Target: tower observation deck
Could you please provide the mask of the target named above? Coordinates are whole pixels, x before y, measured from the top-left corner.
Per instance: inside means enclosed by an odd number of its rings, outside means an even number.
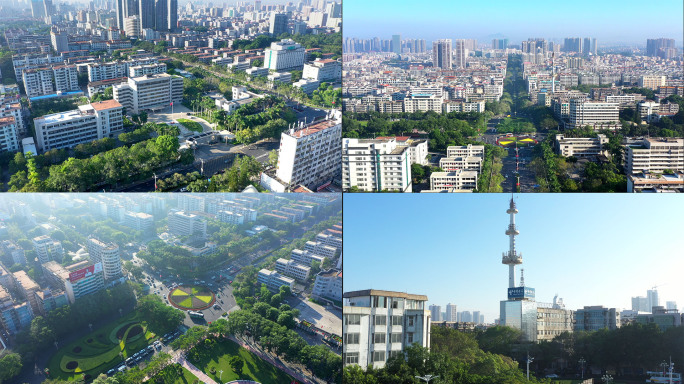
[[[511,197],[509,208],[506,212],[510,215],[510,222],[505,234],[509,236],[509,251],[502,254],[502,264],[509,265],[509,288],[515,288],[515,266],[522,264],[522,253],[517,253],[515,245],[515,236],[519,234],[519,232],[515,224],[515,216],[518,212],[513,197]]]

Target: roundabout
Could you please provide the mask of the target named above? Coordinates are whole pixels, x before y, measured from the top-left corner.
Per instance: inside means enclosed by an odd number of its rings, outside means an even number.
[[[169,292],[168,297],[169,303],[175,307],[182,310],[188,310],[199,311],[210,307],[215,303],[216,299],[215,295],[212,291],[205,287],[197,286],[180,286]]]

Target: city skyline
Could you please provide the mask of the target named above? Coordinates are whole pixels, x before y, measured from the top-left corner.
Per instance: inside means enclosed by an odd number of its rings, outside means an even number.
[[[684,209],[674,196],[612,195],[536,195],[516,195],[517,213],[516,221],[521,234],[516,238],[517,248],[523,255],[526,286],[536,288],[537,301],[551,303],[555,294],[564,299],[566,308],[574,310],[593,305],[631,309],[631,298],[645,295],[647,290],[657,285],[662,306],[668,301],[684,302],[684,284],[676,271],[682,271],[681,248],[667,238],[676,239],[682,228],[676,218],[684,214]],[[506,299],[508,269],[501,262],[501,252],[508,250],[508,239],[504,233],[508,222],[506,211],[510,195],[461,195],[455,200],[443,195],[394,195],[374,196],[349,194],[345,200],[346,238],[347,252],[344,290],[379,289],[428,295],[428,305],[437,304],[443,306],[450,302],[457,305],[460,310],[480,310],[488,324],[499,317],[499,301]],[[671,212],[669,217],[653,223],[652,212]],[[572,263],[559,264],[548,258],[549,253],[559,259],[575,259]],[[547,219],[545,215],[559,207],[566,207],[556,212],[564,217]],[[396,238],[409,238],[415,240],[400,242]],[[520,281],[519,267],[515,285]],[[656,253],[658,258],[643,256]],[[645,228],[638,224],[647,222],[649,226]]]
[[[508,38],[511,45],[532,37],[542,37],[548,40],[561,40],[566,37],[596,37],[601,45],[623,43],[645,46],[647,38],[667,37],[675,39],[677,48],[682,46],[682,2],[671,0],[661,3],[663,7],[653,8],[643,7],[643,3],[611,0],[600,2],[581,0],[577,2],[556,4],[552,7],[539,0],[527,1],[524,8],[517,3],[492,0],[471,3],[440,1],[421,3],[419,7],[407,0],[393,1],[389,7],[385,2],[361,2],[357,0],[347,0],[344,4],[345,36],[365,39],[374,37],[389,38],[393,34],[400,34],[406,38],[433,40],[444,39],[477,39],[482,42],[496,38]],[[583,26],[575,22],[559,23],[558,14],[569,20],[584,21]],[[612,18],[620,23],[610,23],[610,28],[606,28],[606,22]],[[646,20],[658,19],[658,23],[649,23],[646,29]],[[377,21],[379,13],[383,15],[382,22]],[[670,11],[662,12],[664,6],[669,6]],[[595,12],[586,12],[591,8]],[[641,23],[645,28],[638,28]],[[456,16],[459,22],[453,21]]]

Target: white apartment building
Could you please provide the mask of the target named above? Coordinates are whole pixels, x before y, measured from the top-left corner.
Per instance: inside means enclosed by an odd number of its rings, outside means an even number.
[[[646,100],[639,102],[637,106],[638,110],[641,120],[648,122],[654,122],[660,119],[659,112],[660,114],[660,105],[662,104],[652,101],[647,101]]]
[[[468,171],[461,170],[453,172],[433,172],[430,176],[430,187],[431,191],[462,192],[469,192],[477,188],[477,184],[478,172],[474,171]]]
[[[316,236],[315,240],[319,243],[329,246],[333,248],[340,249],[342,248],[342,238],[331,234],[321,233],[320,233]]]
[[[326,271],[321,271],[317,274],[312,293],[313,297],[325,298],[337,301],[342,301],[342,271],[334,269]]]
[[[15,73],[15,78],[19,81],[22,77],[22,71],[28,69],[36,68],[48,64],[64,63],[65,59],[62,54],[55,56],[48,54],[36,54],[38,55],[29,54],[25,55],[13,55],[12,58],[13,66]]]
[[[363,191],[381,191],[386,190],[391,191],[408,192],[412,191],[410,152],[409,147],[398,146],[395,139],[366,139],[344,138],[342,146],[342,188],[347,191],[354,186]]]
[[[24,70],[23,77],[24,88],[27,95],[30,98],[38,96],[51,94],[55,93],[53,78],[53,73],[51,68],[42,68],[40,69],[32,69]]]
[[[207,222],[199,216],[191,213],[177,210],[170,210],[168,217],[168,228],[170,233],[177,236],[201,236],[202,239],[206,237]]]
[[[194,194],[186,194],[178,194],[177,199],[177,204],[179,210],[188,211],[205,212],[205,199],[203,196]]]
[[[170,106],[171,103],[181,103],[183,96],[183,78],[179,76],[175,76],[164,73],[159,74],[147,75],[141,77],[129,78],[126,84],[115,85],[113,88],[113,98],[127,108],[127,112],[137,114],[141,111],[146,110],[160,110]]]
[[[217,212],[217,217],[220,221],[232,224],[236,224],[239,225],[244,223],[244,216],[241,214],[234,212],[225,210],[221,210]]]
[[[627,192],[630,193],[653,192],[668,192],[672,191],[677,192],[684,193],[684,172],[679,171],[669,174],[648,173],[644,174],[631,174],[627,176]]]
[[[78,71],[76,65],[62,65],[58,66],[54,66],[52,69],[54,78],[55,86],[55,91],[60,92],[79,91],[80,89],[78,82]]]
[[[142,31],[139,17],[136,15],[132,16],[126,17],[124,19],[124,29],[126,36],[131,37],[138,37],[142,35]]]
[[[7,116],[5,117],[0,117],[0,151],[14,152],[19,150],[18,134],[19,130],[15,117],[11,116]]]
[[[294,287],[295,281],[294,279],[281,275],[275,271],[266,269],[261,269],[257,275],[257,282],[260,284],[265,284],[268,289],[272,292],[278,292],[281,286],[287,286],[291,289]]]
[[[121,262],[119,246],[114,243],[105,243],[96,238],[90,237],[86,244],[90,260],[94,263],[101,263],[103,268],[104,276],[104,280],[112,280],[122,277],[122,264]]]
[[[276,261],[275,270],[279,273],[288,276],[300,281],[305,281],[309,276],[311,268],[307,266],[300,264],[293,260],[289,260],[280,258]]]
[[[165,63],[153,63],[155,64],[140,65],[132,66],[128,68],[128,77],[141,77],[147,75],[152,75],[157,74],[166,73],[167,67]]]
[[[140,231],[146,232],[151,230],[154,225],[154,218],[152,215],[142,212],[133,212],[129,211],[124,214],[124,225],[125,225],[135,230]]]
[[[313,254],[325,257],[330,259],[334,258],[338,248],[333,247],[317,241],[316,242],[312,241],[307,241],[305,244],[305,250]]]
[[[433,111],[438,113],[442,113],[443,109],[443,100],[442,98],[432,94],[412,94],[411,96],[404,99],[404,112],[411,113],[419,111],[425,112],[428,111]]]
[[[479,101],[464,102],[450,101],[444,101],[443,106],[443,113],[456,112],[460,112],[464,113],[469,112],[474,112],[483,113],[485,110],[485,103],[484,99]]]
[[[619,116],[619,103],[595,102],[584,101],[577,99],[571,99],[569,103],[569,128],[582,128],[586,126],[590,126],[596,130],[603,129],[616,129],[620,127]]]
[[[306,51],[304,47],[290,39],[284,39],[278,42],[273,42],[270,47],[265,49],[264,54],[264,68],[268,68],[277,71],[302,69],[306,58]]]
[[[310,79],[303,78],[298,81],[294,83],[293,82],[293,86],[299,88],[305,93],[310,96],[314,91],[318,89],[320,85],[320,81],[311,79]]]
[[[123,130],[123,107],[115,99],[93,103],[80,106],[75,110],[47,115],[34,119],[36,138],[36,143],[38,150],[43,152],[53,149],[70,148],[82,143],[113,136]]]
[[[555,145],[557,153],[566,157],[589,158],[594,158],[600,155],[606,155],[607,151],[606,146],[609,141],[605,134],[598,134],[597,137],[589,138],[578,138],[566,137],[562,134],[557,134],[556,137]]]
[[[472,156],[484,158],[484,145],[475,145],[469,144],[465,146],[451,146],[447,147],[447,158],[464,157],[468,157]]]
[[[61,242],[54,240],[47,235],[43,235],[32,239],[33,246],[40,264],[43,264],[53,260],[61,262],[64,256],[64,250],[62,246]]]
[[[475,156],[469,156],[467,157],[445,157],[440,159],[439,166],[441,169],[447,172],[454,172],[460,170],[481,172],[483,157]]]
[[[378,137],[375,139],[395,139],[397,146],[402,147],[407,147],[409,150],[410,164],[428,165],[428,143],[427,139],[413,139],[408,136],[398,136],[396,137]]]
[[[643,172],[650,173],[663,173],[667,170],[672,171],[684,171],[684,139],[680,138],[646,138],[639,144],[626,146],[626,168],[627,174],[635,175]]]
[[[116,62],[100,63],[89,63],[87,66],[88,78],[89,82],[95,82],[119,78],[128,77],[128,63],[117,61]]]
[[[332,110],[324,120],[307,125],[301,125],[296,129],[291,129],[281,134],[280,144],[276,176],[284,183],[290,186],[303,185],[313,190],[332,179],[340,174],[341,168],[340,164],[341,152],[340,144],[342,127],[341,111]]]
[[[294,249],[291,253],[291,260],[303,265],[311,266],[314,261],[320,263],[322,263],[325,257],[314,253],[311,251],[306,250]]]
[[[430,348],[430,334],[431,318],[430,311],[425,308],[427,296],[371,289],[344,293],[343,320],[343,365],[358,365],[364,369],[371,364],[375,368],[382,368],[390,357],[401,354],[404,349],[414,343],[426,348]]]
[[[340,82],[342,77],[342,65],[340,61],[329,59],[321,59],[319,58],[312,62],[304,64],[302,78],[316,80],[320,82]]]

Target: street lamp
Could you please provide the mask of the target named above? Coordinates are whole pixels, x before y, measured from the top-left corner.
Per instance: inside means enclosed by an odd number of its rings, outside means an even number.
[[[424,381],[429,384],[429,382],[433,379],[435,379],[439,377],[439,375],[435,376],[431,375],[427,375],[423,376],[416,376],[414,377],[420,380]]]
[[[601,378],[604,383],[612,383],[613,379],[614,378],[610,375],[606,374],[607,375],[603,375],[602,378]]]
[[[219,370],[220,375],[219,379],[222,380],[222,376],[223,370]]]
[[[584,370],[584,365],[586,362],[586,361],[582,356],[579,361],[580,365],[581,363],[582,374],[582,378],[583,380]]]
[[[526,361],[527,369],[527,381],[529,381],[529,367],[530,363],[534,360],[534,358],[529,356],[529,352],[528,352]]]
[[[663,373],[663,377],[665,374],[667,366],[668,368],[668,363],[663,360],[660,364],[660,366],[662,367]]]

